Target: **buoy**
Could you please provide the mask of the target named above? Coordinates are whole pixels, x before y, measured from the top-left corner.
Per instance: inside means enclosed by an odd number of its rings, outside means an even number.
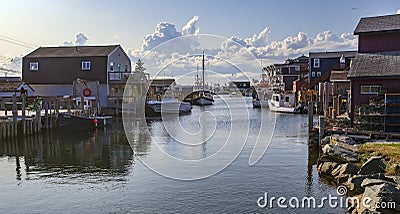
[[[98,122],[99,121],[95,118],[93,121],[93,122],[97,128]]]
[[[85,90],[84,88],[82,92],[85,97],[87,97],[91,96],[91,90],[89,88],[85,88]]]

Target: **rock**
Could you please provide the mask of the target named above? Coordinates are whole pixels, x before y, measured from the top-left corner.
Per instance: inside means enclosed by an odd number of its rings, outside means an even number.
[[[322,146],[328,144],[330,144],[331,140],[331,137],[329,136],[327,136],[321,140],[321,144]]]
[[[398,185],[394,182],[392,182],[387,179],[375,179],[367,178],[363,180],[361,184],[361,187],[365,188],[369,186],[380,185],[386,183],[390,184],[391,185],[396,186]]]
[[[400,190],[396,188],[396,187],[392,185],[387,183],[382,183],[384,184],[370,186],[366,187],[364,192],[362,202],[367,198],[370,199],[369,204],[360,203],[360,208],[358,212],[361,213],[368,213],[372,212],[383,213],[396,213],[400,212]],[[381,205],[379,206],[376,205]]]
[[[397,185],[398,186],[400,187],[400,176],[387,176],[388,178],[393,180]]]
[[[336,157],[336,158],[344,160],[344,162],[358,162],[358,153],[339,147],[326,144],[322,149],[323,153],[327,155]]]
[[[382,157],[372,157],[365,163],[364,163],[359,172],[359,174],[364,175],[372,174],[381,173],[385,172],[386,166],[384,162],[382,161]]]
[[[355,165],[351,163],[345,163],[347,164],[343,164],[339,167],[332,171],[332,175],[335,177],[342,175],[353,175],[357,174],[360,169]]]
[[[364,188],[362,187],[362,183],[365,179],[369,178],[370,179],[383,179],[383,180],[387,179],[384,174],[378,173],[379,174],[367,175],[355,175],[349,178],[345,184],[344,185],[351,191],[360,192],[364,191]]]
[[[330,175],[330,176],[332,175],[332,171],[337,167],[340,165],[336,162],[323,162],[318,168],[318,172],[323,175]]]
[[[336,162],[340,164],[348,163],[346,161],[346,160],[340,157],[327,155],[325,155],[325,154],[321,156],[318,160],[317,164],[318,166],[323,163],[326,162]]]

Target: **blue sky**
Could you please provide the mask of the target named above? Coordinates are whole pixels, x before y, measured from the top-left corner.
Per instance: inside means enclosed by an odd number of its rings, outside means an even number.
[[[25,0],[1,1],[0,12],[0,35],[37,46],[57,46],[67,41],[74,43],[79,32],[88,37],[87,44],[121,44],[125,50],[130,52],[133,59],[138,56],[144,43],[143,38],[154,33],[157,25],[161,22],[167,22],[175,25],[177,33],[181,32],[182,27],[197,15],[199,17],[192,26],[202,34],[210,34],[229,38],[233,37],[245,40],[257,35],[267,27],[269,31],[262,37],[263,43],[258,43],[257,48],[270,46],[256,51],[261,54],[268,52],[271,57],[265,57],[267,62],[277,61],[316,49],[327,50],[353,48],[357,46],[348,36],[344,35],[345,40],[338,39],[344,34],[351,34],[361,17],[395,14],[400,8],[400,2],[396,0],[338,0],[332,1],[310,0],[297,1],[281,0],[213,0],[191,1],[163,0],[129,1],[79,0],[41,0],[35,1]],[[6,59],[27,54],[34,49],[17,46],[0,40],[1,45],[0,54],[4,67]],[[326,41],[317,44],[315,40],[319,34],[320,40],[323,36]],[[302,45],[298,46],[296,38],[302,41]],[[285,40],[291,43],[291,47],[284,44]]]

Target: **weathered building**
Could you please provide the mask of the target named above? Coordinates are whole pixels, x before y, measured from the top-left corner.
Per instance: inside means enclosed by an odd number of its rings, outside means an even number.
[[[120,45],[112,45],[108,46],[74,46],[52,47],[41,47],[23,57],[22,78],[26,82],[35,90],[35,94],[39,96],[56,96],[73,95],[73,81],[79,79],[90,81],[99,81],[99,96],[101,108],[108,106],[108,100],[114,96],[113,93],[118,93],[118,91],[123,89],[120,83],[125,83],[131,71],[131,61]]]

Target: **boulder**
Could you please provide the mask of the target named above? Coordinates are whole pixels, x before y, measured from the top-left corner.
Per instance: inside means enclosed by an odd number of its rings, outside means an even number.
[[[365,179],[369,178],[370,179],[383,179],[383,180],[387,179],[384,174],[378,173],[379,174],[367,175],[355,175],[350,177],[344,185],[351,191],[360,192],[364,191],[364,188],[362,187],[362,183]]]
[[[387,179],[377,179],[367,178],[363,180],[361,184],[361,187],[365,188],[371,186],[379,185],[387,183],[394,186],[398,186],[397,185],[396,183],[389,180],[389,178]]]
[[[318,172],[323,175],[330,175],[330,176],[332,175],[332,171],[336,169],[339,165],[337,162],[324,162],[318,166]]]
[[[384,162],[382,161],[382,157],[371,157],[367,162],[363,164],[363,165],[358,173],[362,175],[374,174],[379,173],[384,173],[386,168],[386,166]]]
[[[345,163],[347,164],[343,164],[339,167],[332,171],[332,175],[335,177],[342,175],[353,175],[357,174],[360,169],[355,165],[351,163]]]
[[[330,144],[331,140],[331,137],[329,136],[324,137],[321,141],[321,145],[323,146],[327,144]]]
[[[400,213],[400,190],[396,188],[396,187],[392,185],[387,183],[376,185],[366,187],[364,192],[362,201],[367,198],[370,199],[369,203],[365,205],[364,203],[360,203],[360,209],[357,211],[360,213],[372,213],[370,212],[379,213]],[[376,205],[381,205],[379,206]]]
[[[323,154],[336,157],[336,158],[344,160],[344,162],[358,162],[358,153],[345,149],[340,147],[327,144],[322,149]]]

